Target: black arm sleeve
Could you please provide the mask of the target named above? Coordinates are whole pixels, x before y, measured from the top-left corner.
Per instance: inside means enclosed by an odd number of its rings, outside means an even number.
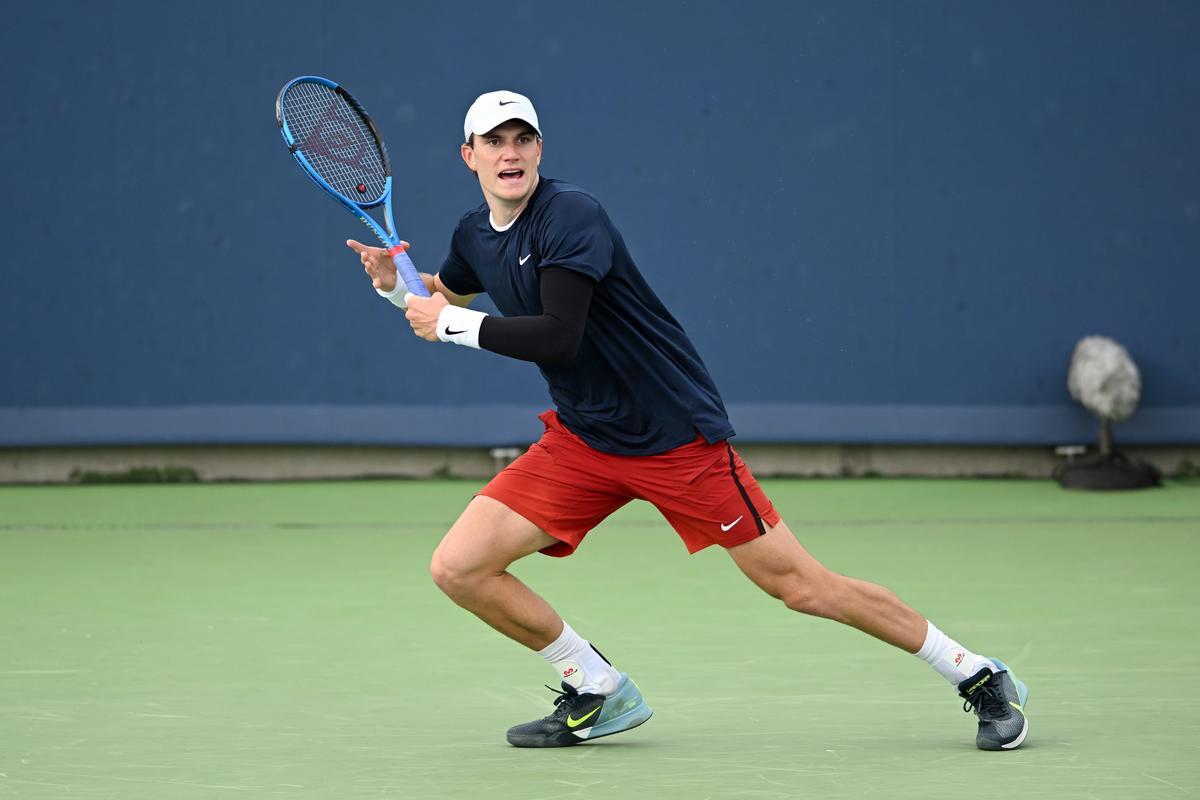
[[[480,348],[502,355],[533,362],[562,365],[573,361],[579,349],[595,284],[591,277],[567,268],[548,267],[540,271],[540,295],[543,313],[537,316],[498,317],[489,315],[482,322],[479,333]]]

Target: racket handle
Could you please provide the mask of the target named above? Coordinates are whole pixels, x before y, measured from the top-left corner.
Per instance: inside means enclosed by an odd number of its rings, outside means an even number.
[[[414,264],[401,246],[398,245],[388,248],[399,277],[407,287],[409,292],[421,297],[429,297],[430,295]]]

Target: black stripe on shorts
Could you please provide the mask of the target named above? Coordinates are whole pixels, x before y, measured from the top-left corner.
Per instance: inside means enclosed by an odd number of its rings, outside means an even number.
[[[766,531],[765,526],[761,517],[755,508],[750,499],[736,472],[736,467],[734,455],[731,445],[726,444],[729,460],[731,475],[747,507],[750,511],[754,518],[759,535],[764,535]]]

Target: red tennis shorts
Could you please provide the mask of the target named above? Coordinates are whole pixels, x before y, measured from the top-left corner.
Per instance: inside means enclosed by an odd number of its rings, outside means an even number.
[[[478,493],[499,501],[560,541],[541,552],[558,558],[572,554],[593,527],[635,498],[653,503],[677,532],[691,554],[716,543],[727,548],[751,541],[781,521],[779,516],[740,457],[727,442],[707,443],[703,437],[664,453],[651,456],[625,456],[608,454],[595,450],[561,424],[556,412],[551,410],[539,415],[547,428],[541,439],[500,473]]]

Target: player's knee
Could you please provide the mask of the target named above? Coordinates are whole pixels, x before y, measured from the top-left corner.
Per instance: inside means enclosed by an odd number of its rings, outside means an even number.
[[[430,563],[430,573],[434,582],[445,594],[454,599],[469,596],[473,585],[470,572],[440,551],[435,551]]]
[[[825,575],[818,578],[790,582],[777,596],[791,610],[813,616],[831,618],[837,616],[836,607],[836,577],[831,574],[827,580]]]
[[[795,586],[782,593],[779,598],[788,609],[801,613],[817,616],[823,616],[819,612],[822,606],[819,596],[810,587],[802,586]]]

